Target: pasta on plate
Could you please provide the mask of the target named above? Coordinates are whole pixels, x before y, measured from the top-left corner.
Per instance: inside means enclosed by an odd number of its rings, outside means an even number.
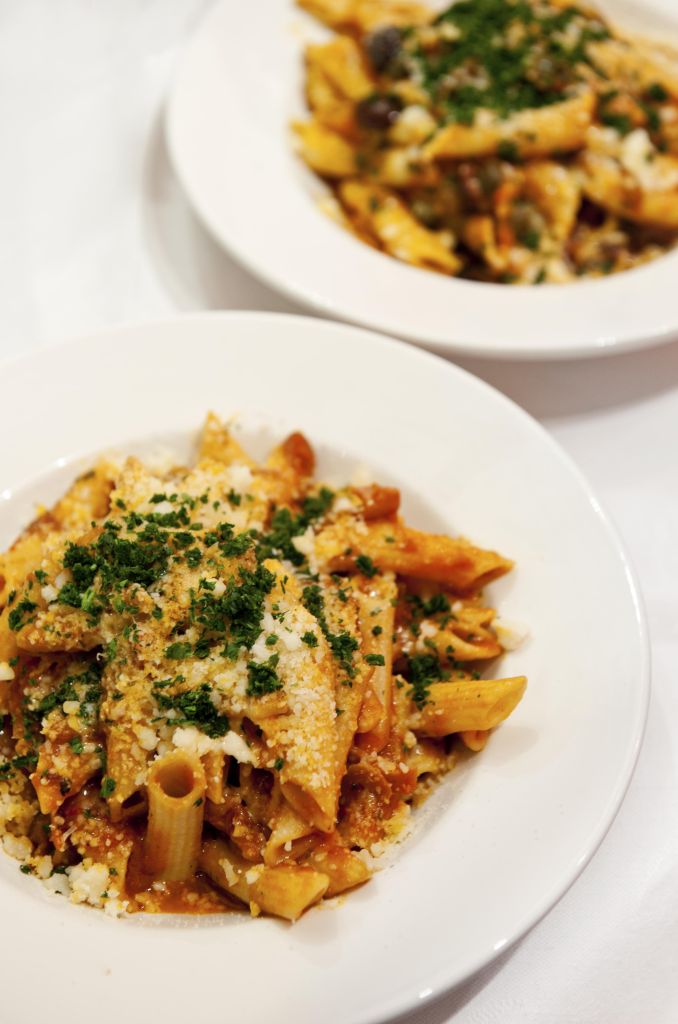
[[[311,118],[293,125],[299,150],[307,165],[330,184],[334,194],[322,202],[327,212],[364,242],[412,266],[480,281],[532,284],[563,282],[630,269],[667,252],[678,240],[678,53],[665,45],[631,38],[615,30],[590,7],[565,0],[459,0],[441,13],[413,0],[299,0],[299,4],[335,31],[330,41],[306,46],[305,92]]]
[[[522,698],[525,678],[481,678],[478,669],[491,663],[515,637],[482,600],[482,586],[510,571],[513,563],[464,539],[419,532],[402,522],[398,489],[374,484],[333,489],[314,480],[315,453],[303,435],[292,433],[259,465],[243,450],[230,428],[209,414],[193,468],[104,459],[77,480],[51,510],[42,512],[0,559],[0,824],[5,849],[53,890],[116,915],[125,912],[216,913],[240,907],[293,920],[312,904],[361,884],[370,876],[376,856],[404,830],[410,809],[453,764],[461,747],[477,752]]]

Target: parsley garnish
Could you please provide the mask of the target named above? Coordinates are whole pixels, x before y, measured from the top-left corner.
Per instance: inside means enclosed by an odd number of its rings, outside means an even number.
[[[351,680],[355,675],[356,670],[353,664],[353,654],[359,646],[357,639],[346,631],[339,634],[334,634],[330,631],[325,614],[325,604],[320,585],[312,584],[304,588],[302,595],[302,602],[309,612],[314,615],[327,641],[334,656]]]
[[[178,660],[190,657],[193,652],[193,647],[191,643],[182,641],[178,641],[171,644],[166,648],[164,653],[167,658]]]
[[[356,558],[356,566],[362,574],[370,578],[374,577],[378,572],[378,570],[369,556],[362,554]]]
[[[209,737],[216,738],[225,735],[230,729],[229,719],[224,715],[220,714],[211,699],[212,690],[208,683],[203,683],[200,687],[173,695],[166,692],[164,687],[173,680],[164,680],[154,684],[153,695],[160,709],[164,711],[172,710],[179,713],[177,717],[170,718],[172,725],[179,726],[193,725]]]
[[[278,509],[273,515],[269,531],[258,538],[257,555],[260,560],[272,557],[280,557],[288,560],[298,567],[304,564],[305,556],[293,545],[293,538],[302,534],[312,522],[324,516],[329,509],[334,498],[334,492],[324,486],[318,493],[305,499],[300,513],[296,516],[287,508]]]
[[[31,613],[35,611],[38,607],[36,603],[28,599],[23,599],[9,612],[8,619],[9,628],[13,631],[18,631],[31,621]]]
[[[446,678],[437,655],[431,654],[414,655],[408,659],[408,673],[411,686],[410,696],[414,703],[421,709],[429,700],[429,687],[431,683],[442,680]]]
[[[283,685],[275,670],[278,664],[279,654],[274,654],[264,663],[249,662],[247,667],[248,681],[246,692],[247,696],[259,697],[282,689]]]
[[[116,788],[116,781],[110,777],[107,777],[103,779],[100,792],[103,799],[107,799],[112,796]]]

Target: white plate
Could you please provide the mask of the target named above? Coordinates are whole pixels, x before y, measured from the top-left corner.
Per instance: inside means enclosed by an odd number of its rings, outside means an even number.
[[[517,287],[463,281],[408,266],[363,244],[327,217],[317,205],[326,188],[295,156],[289,122],[303,113],[302,53],[305,40],[324,36],[324,30],[293,6],[292,0],[262,0],[238,5],[222,0],[210,10],[183,55],[167,106],[167,135],[174,166],[194,207],[217,240],[254,273],[279,290],[325,314],[395,334],[449,352],[512,357],[574,357],[628,349],[667,340],[678,335],[678,307],[674,298],[678,269],[678,251],[624,274],[559,286]],[[605,9],[626,24],[640,21],[645,32],[678,30],[675,0],[606,0]]]
[[[540,426],[498,392],[435,356],[360,330],[311,319],[241,313],[195,316],[162,324],[126,328],[27,356],[2,368],[4,424],[0,542],[6,545],[31,514],[33,501],[52,499],[94,452],[163,440],[187,446],[207,409],[244,415],[245,437],[262,444],[262,424],[270,437],[298,426],[316,443],[325,470],[347,473],[360,461],[372,466],[382,480],[402,484],[409,521],[464,533],[517,559],[517,570],[490,590],[505,617],[529,623],[533,639],[503,660],[503,671],[529,675],[526,698],[484,751],[440,786],[392,866],[336,906],[312,911],[294,926],[237,916],[214,920],[142,919],[116,921],[45,895],[40,885],[0,852],[0,912],[11,960],[4,958],[2,1004],[13,1024],[30,1024],[48,1010],[54,1024],[88,1020],[111,1024],[127,1019],[200,1024],[224,1021],[359,1024],[378,1022],[432,998],[488,962],[532,926],[566,890],[595,850],[619,807],[639,750],[648,696],[648,661],[644,623],[633,575],[618,540],[580,474]]]

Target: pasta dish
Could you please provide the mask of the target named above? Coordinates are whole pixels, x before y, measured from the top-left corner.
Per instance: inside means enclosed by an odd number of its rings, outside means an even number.
[[[322,202],[328,213],[365,243],[413,266],[478,281],[526,284],[557,283],[627,270],[667,252],[678,240],[678,52],[618,33],[592,8],[565,0],[460,0],[439,13],[413,0],[299,0],[300,5],[335,31],[330,41],[306,46],[305,93],[311,117],[294,125],[298,148],[306,164],[329,184],[333,194]]]
[[[464,750],[477,751],[520,701],[525,678],[481,678],[480,671],[518,638],[481,599],[484,585],[510,571],[511,561],[460,538],[423,533],[403,523],[398,489],[365,483],[336,488],[314,481],[315,455],[304,435],[292,433],[259,464],[242,449],[231,428],[209,414],[193,467],[104,458],[76,481],[51,510],[43,510],[0,559],[0,827],[4,849],[47,888],[110,913],[222,913],[238,907],[294,920],[310,906],[365,882],[388,844],[405,834],[410,810]]]

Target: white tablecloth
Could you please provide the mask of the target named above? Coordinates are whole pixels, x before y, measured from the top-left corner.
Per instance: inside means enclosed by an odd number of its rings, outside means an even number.
[[[177,52],[208,3],[203,0],[1,0],[0,8],[0,356],[12,355],[108,324],[202,308],[241,308],[299,311],[240,269],[211,240],[193,217],[169,166],[161,129],[163,100]],[[563,364],[462,360],[462,364],[512,397],[546,425],[581,466],[619,526],[641,576],[653,640],[654,684],[646,737],[636,774],[617,820],[589,867],[559,904],[513,951],[444,999],[409,1016],[408,1024],[538,1024],[674,1024],[678,1019],[678,617],[676,590],[678,575],[678,343],[636,354]]]

